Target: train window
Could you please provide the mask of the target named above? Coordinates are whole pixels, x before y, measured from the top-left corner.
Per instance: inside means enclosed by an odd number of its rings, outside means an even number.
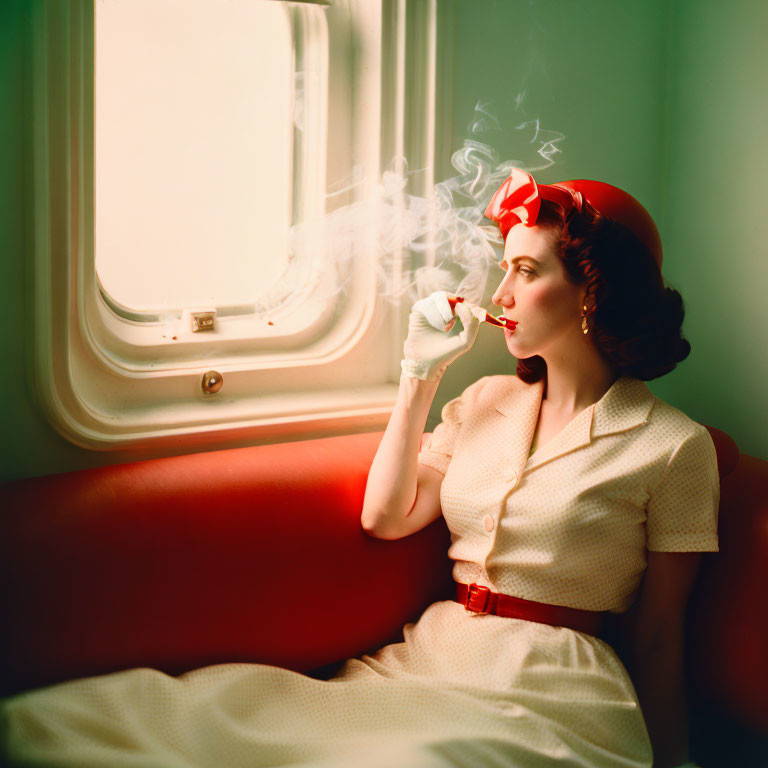
[[[314,2],[271,0],[95,0],[91,2],[36,4],[33,13],[33,110],[35,114],[35,314],[37,390],[46,414],[61,434],[81,446],[97,450],[128,449],[154,456],[171,447],[231,446],[382,428],[396,397],[406,307],[381,295],[375,220],[340,236],[333,214],[355,210],[378,193],[384,163],[411,150],[420,166],[434,166],[436,4],[357,0]],[[389,256],[387,280],[396,284],[407,257]]]

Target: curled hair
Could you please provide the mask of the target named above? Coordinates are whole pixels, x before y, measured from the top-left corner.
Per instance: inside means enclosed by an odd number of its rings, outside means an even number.
[[[626,375],[646,381],[668,374],[690,354],[691,346],[681,333],[684,316],[683,298],[678,291],[664,286],[660,270],[648,248],[623,224],[602,215],[586,202],[580,214],[574,207],[565,218],[562,207],[550,201],[542,199],[537,224],[559,233],[556,248],[570,282],[576,285],[586,285],[585,304],[590,335],[598,351],[617,376]],[[516,373],[529,384],[539,380],[546,374],[546,363],[540,355],[518,360]]]

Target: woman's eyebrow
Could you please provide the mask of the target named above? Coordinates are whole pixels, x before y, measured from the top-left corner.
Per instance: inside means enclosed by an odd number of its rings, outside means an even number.
[[[526,255],[521,255],[515,257],[511,260],[513,264],[522,259],[528,259],[533,262],[537,264],[537,265],[542,263],[533,257]],[[500,263],[504,264],[508,263],[505,257],[503,257]]]

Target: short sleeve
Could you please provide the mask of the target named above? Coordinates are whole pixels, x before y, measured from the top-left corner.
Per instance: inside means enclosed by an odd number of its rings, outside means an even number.
[[[656,489],[652,492],[647,509],[647,548],[652,551],[673,552],[702,552],[719,550],[717,530],[720,489],[716,453],[712,439],[707,429],[701,425],[696,425],[696,429],[675,450]]]
[[[445,475],[452,456],[461,427],[470,412],[480,390],[488,377],[483,377],[466,388],[460,396],[449,401],[443,406],[441,413],[441,422],[436,426],[426,444],[421,450],[418,457],[419,462],[435,469]]]

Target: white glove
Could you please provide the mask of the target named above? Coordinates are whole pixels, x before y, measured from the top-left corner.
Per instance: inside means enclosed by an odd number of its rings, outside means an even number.
[[[409,316],[409,332],[404,344],[404,358],[401,363],[402,370],[407,376],[428,381],[439,381],[449,364],[472,347],[479,331],[480,319],[474,314],[473,309],[485,313],[482,308],[471,307],[464,303],[458,303],[455,310],[460,320],[458,324],[449,304],[446,292],[438,291],[414,303]]]

